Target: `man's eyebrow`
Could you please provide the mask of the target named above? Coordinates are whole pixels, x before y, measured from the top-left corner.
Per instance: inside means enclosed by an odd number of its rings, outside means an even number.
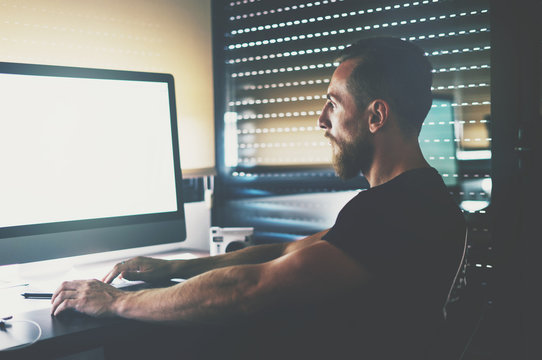
[[[326,98],[329,100],[333,100],[333,99],[337,101],[340,101],[340,97],[335,94],[332,92],[326,94]]]

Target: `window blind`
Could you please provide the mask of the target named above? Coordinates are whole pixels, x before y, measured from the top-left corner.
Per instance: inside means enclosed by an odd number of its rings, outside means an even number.
[[[332,226],[339,209],[360,190],[369,187],[362,177],[345,182],[337,179],[331,167],[331,149],[317,122],[336,63],[337,52],[359,39],[376,36],[394,36],[413,42],[424,50],[433,67],[433,104],[420,133],[420,145],[427,160],[442,176],[451,194],[463,210],[469,229],[468,262],[467,273],[474,296],[481,302],[491,303],[487,290],[493,271],[493,248],[488,216],[491,194],[491,53],[490,5],[488,0],[363,1],[343,0],[298,1],[232,0],[221,2],[224,24],[223,35],[224,103],[223,112],[224,147],[218,150],[225,189],[220,196],[222,201],[216,219],[223,226],[254,226],[257,242],[290,241]]]
[[[321,110],[338,51],[360,38],[374,36],[395,36],[414,42],[424,49],[434,68],[433,92],[435,96],[432,112],[424,124],[420,142],[428,160],[447,179],[489,178],[488,166],[480,167],[477,171],[461,172],[461,162],[490,159],[490,120],[489,1],[458,1],[432,0],[408,2],[394,1],[364,1],[330,0],[299,2],[291,1],[262,1],[232,1],[223,3],[226,16],[225,47],[226,90],[224,116],[225,135],[224,160],[233,177],[264,177],[274,168],[303,166],[317,168],[326,167],[331,162],[330,147],[316,123]]]
[[[224,104],[223,113],[224,146],[220,155],[226,190],[222,192],[223,203],[218,220],[225,226],[256,226],[257,233],[273,235],[278,239],[291,239],[332,226],[336,212],[329,214],[323,209],[333,209],[369,185],[360,178],[345,182],[337,180],[330,165],[331,155],[330,147],[316,121],[325,102],[328,83],[335,68],[337,53],[360,38],[376,36],[393,36],[414,42],[424,50],[433,66],[433,105],[423,125],[419,139],[422,150],[430,164],[438,170],[468,219],[472,240],[473,267],[480,271],[491,270],[491,244],[486,213],[491,194],[490,35],[489,0],[360,1],[342,0],[294,1],[240,0],[219,2],[224,26],[223,33]]]

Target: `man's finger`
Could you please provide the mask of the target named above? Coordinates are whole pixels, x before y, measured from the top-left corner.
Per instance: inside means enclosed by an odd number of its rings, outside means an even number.
[[[62,301],[67,299],[70,298],[75,298],[77,291],[75,290],[64,290],[55,295],[51,300],[51,304],[52,302],[53,306],[58,306]]]
[[[73,299],[66,299],[60,303],[57,307],[53,309],[52,314],[53,312],[53,316],[57,316],[58,315],[64,311],[70,309],[76,309],[77,300]]]
[[[52,303],[55,299],[61,292],[66,291],[74,290],[76,289],[78,285],[76,281],[65,281],[61,283],[61,284],[55,291],[51,299],[51,301]]]
[[[102,282],[110,284],[112,281],[124,271],[128,269],[129,267],[125,261],[116,264],[113,268],[102,280]]]
[[[102,282],[110,284],[110,283],[121,273],[115,269],[112,269],[102,280]]]
[[[74,300],[77,294],[77,290],[65,290],[61,292],[60,292],[54,297],[53,298],[51,302],[52,302],[51,313],[54,314],[57,312],[57,308],[62,305],[65,301],[70,300]]]

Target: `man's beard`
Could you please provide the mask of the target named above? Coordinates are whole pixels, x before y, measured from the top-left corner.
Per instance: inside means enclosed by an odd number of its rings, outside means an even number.
[[[338,141],[330,137],[330,141],[334,144],[333,155],[333,166],[335,171],[340,178],[346,180],[358,176],[360,172],[368,170],[372,163],[373,154],[374,150],[367,136],[363,132],[359,132],[352,142]]]

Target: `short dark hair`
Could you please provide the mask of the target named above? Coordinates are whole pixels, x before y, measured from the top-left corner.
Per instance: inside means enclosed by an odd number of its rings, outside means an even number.
[[[360,40],[344,49],[337,60],[341,62],[351,59],[359,59],[358,63],[354,69],[348,82],[349,89],[355,98],[357,107],[362,110],[373,100],[380,98],[389,102],[391,107],[399,116],[399,125],[403,133],[418,135],[432,103],[431,87],[432,83],[432,67],[422,49],[410,42],[391,37],[374,37]]]

